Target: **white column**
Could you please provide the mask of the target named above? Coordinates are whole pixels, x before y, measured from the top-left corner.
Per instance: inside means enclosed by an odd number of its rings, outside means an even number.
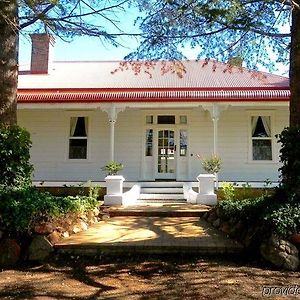
[[[214,155],[218,155],[218,122],[220,113],[218,104],[217,103],[213,103],[212,115],[213,127],[213,133],[214,131],[213,140],[213,149]]]
[[[218,122],[220,113],[219,106],[217,103],[213,103],[212,116],[213,125],[214,133],[214,142],[213,147],[214,155],[218,155]],[[216,189],[218,189],[218,174],[215,174]]]
[[[109,155],[109,159],[110,161],[114,161],[115,145],[115,125],[117,117],[117,113],[116,108],[114,104],[112,104],[109,109],[107,113],[108,113],[109,124],[110,128],[110,142]]]
[[[109,120],[110,128],[110,144],[109,155],[109,159],[110,161],[114,161],[114,153],[115,151],[114,152],[115,145],[114,147],[115,143],[114,144],[115,140],[115,124],[116,120]]]
[[[109,146],[109,159],[110,161],[114,161],[115,159],[115,124],[117,120],[118,113],[125,110],[126,107],[124,106],[118,106],[117,108],[115,103],[113,103],[109,105],[104,105],[100,107],[101,110],[106,112],[108,116],[109,125],[110,129]]]

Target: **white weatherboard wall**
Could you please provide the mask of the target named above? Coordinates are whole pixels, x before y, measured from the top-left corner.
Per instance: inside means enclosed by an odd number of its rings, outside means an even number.
[[[280,165],[278,162],[280,145],[276,141],[275,135],[281,132],[284,127],[288,126],[288,108],[277,107],[269,108],[263,108],[259,110],[247,107],[230,107],[222,112],[218,124],[218,153],[222,160],[222,167],[219,176],[219,180],[224,181],[264,181],[267,179],[274,181],[278,181],[278,169]],[[204,157],[210,156],[213,152],[213,125],[209,113],[195,110],[191,113],[192,121],[190,127],[190,134],[192,142],[191,149],[193,156],[190,161],[191,171],[191,180],[200,173],[203,172],[198,159],[195,155],[197,153]],[[252,113],[272,114],[272,129],[274,157],[274,161],[270,162],[254,162],[249,159],[250,155],[249,150],[251,146],[250,132],[250,118]]]
[[[18,124],[28,129],[31,134],[32,143],[31,156],[31,160],[34,166],[34,180],[65,181],[73,181],[104,180],[105,174],[99,169],[108,161],[108,145],[109,131],[107,117],[106,113],[99,110],[91,111],[75,111],[53,110],[20,110],[18,113]],[[86,116],[89,118],[88,139],[88,160],[68,160],[68,151],[70,120],[70,116]]]
[[[54,110],[31,110],[23,109],[18,111],[18,121],[20,125],[28,129],[31,134],[33,144],[31,152],[31,159],[35,168],[34,179],[48,181],[85,181],[89,180],[104,181],[105,175],[100,169],[109,161],[109,127],[107,114],[99,109],[82,111]],[[278,171],[279,165],[278,160],[279,146],[274,139],[274,151],[275,162],[258,163],[249,161],[250,125],[250,115],[255,109],[248,107],[230,107],[222,112],[218,124],[218,144],[219,154],[223,163],[219,176],[219,181],[251,181],[278,180]],[[119,112],[115,126],[115,160],[124,164],[125,168],[121,173],[127,181],[140,181],[143,177],[141,165],[144,153],[145,133],[145,117],[146,110],[127,108],[126,110]],[[199,107],[192,109],[185,109],[188,120],[187,130],[189,143],[188,148],[187,181],[195,181],[199,174],[204,172],[196,155],[199,154],[204,157],[210,156],[213,151],[213,125],[210,113]],[[89,117],[88,140],[88,160],[75,161],[68,159],[68,143],[70,120],[71,116],[85,116]],[[288,125],[288,107],[263,108],[263,112],[272,112],[272,135],[279,133]],[[160,108],[157,113],[162,114],[171,112]],[[150,109],[152,114],[154,109]]]
[[[124,170],[121,172],[127,181],[135,181],[139,180],[140,176],[140,169],[142,158],[141,159],[143,141],[142,137],[141,128],[142,124],[141,115],[142,114],[140,110],[131,109],[127,109],[124,111],[119,113],[115,127],[115,160],[124,164]]]

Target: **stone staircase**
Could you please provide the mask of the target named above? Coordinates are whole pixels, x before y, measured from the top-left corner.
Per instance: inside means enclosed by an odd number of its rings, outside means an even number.
[[[141,182],[141,191],[140,196],[138,200],[139,203],[161,203],[159,202],[168,203],[186,203],[183,192],[183,182],[178,182],[159,181],[155,182]]]

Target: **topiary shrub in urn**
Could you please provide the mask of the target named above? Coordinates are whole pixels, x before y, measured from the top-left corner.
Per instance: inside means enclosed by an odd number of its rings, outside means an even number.
[[[119,171],[123,170],[124,167],[122,163],[120,163],[113,161],[111,161],[106,164],[106,165],[101,168],[102,171],[106,172],[108,176],[115,175],[117,175]]]
[[[203,168],[207,173],[212,174],[216,174],[220,171],[222,164],[220,157],[219,157],[216,155],[212,155],[211,157],[207,158],[203,158],[199,155],[196,156],[201,160],[201,164]]]

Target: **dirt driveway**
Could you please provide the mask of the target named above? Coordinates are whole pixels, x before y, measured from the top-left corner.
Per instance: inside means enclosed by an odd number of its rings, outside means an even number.
[[[0,271],[0,299],[126,299],[154,300],[161,299],[181,300],[186,299],[196,300],[205,299],[256,299],[265,298],[263,292],[272,299],[300,299],[300,295],[283,297],[273,295],[287,291],[292,292],[292,288],[300,293],[300,283],[299,272],[286,272],[267,269],[271,267],[258,262],[250,262],[244,259],[238,258],[231,260],[218,257],[203,258],[195,257],[186,258],[180,257],[160,257],[138,256],[140,257],[97,258],[93,260],[75,257],[62,257],[43,265],[23,265],[16,269],[8,269]]]

